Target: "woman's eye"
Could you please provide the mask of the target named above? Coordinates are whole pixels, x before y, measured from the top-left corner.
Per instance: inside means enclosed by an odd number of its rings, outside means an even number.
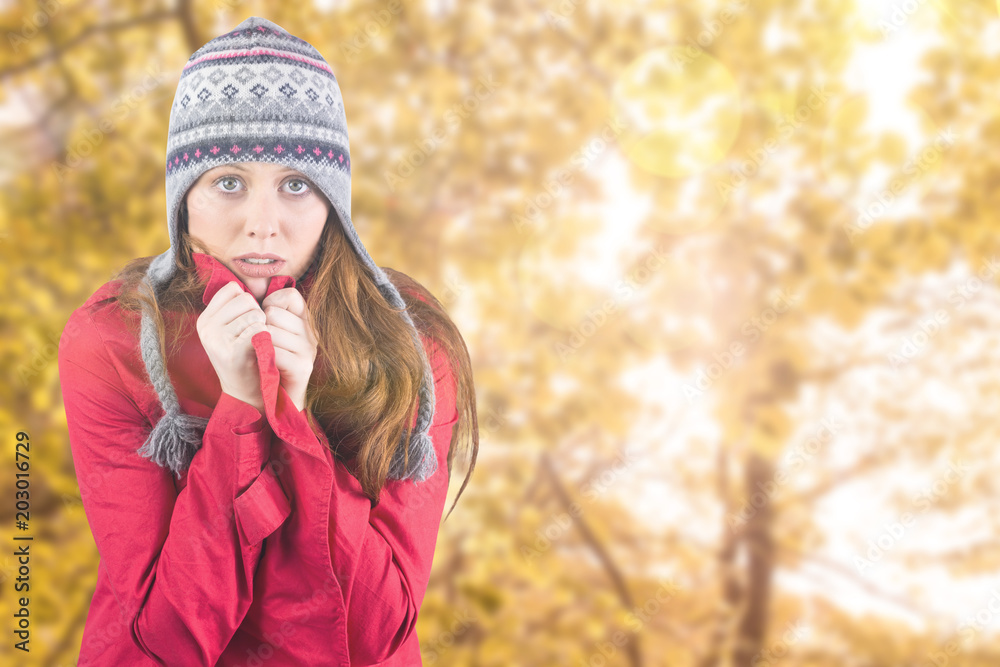
[[[239,180],[233,177],[224,177],[217,182],[221,186],[223,191],[229,193],[236,192],[239,185]],[[227,187],[226,183],[231,185],[234,187]]]
[[[215,184],[225,193],[230,194],[239,192],[242,185],[241,181],[237,177],[227,176],[217,180]],[[291,193],[295,195],[304,195],[310,191],[310,183],[303,179],[294,179],[286,182],[286,185]]]

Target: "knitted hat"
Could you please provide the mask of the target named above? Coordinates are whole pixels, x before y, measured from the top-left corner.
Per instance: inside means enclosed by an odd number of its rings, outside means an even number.
[[[224,163],[253,161],[281,164],[300,171],[315,183],[329,200],[353,248],[370,271],[381,294],[409,326],[424,365],[416,425],[408,443],[401,442],[391,462],[389,478],[422,481],[437,471],[437,458],[428,432],[435,406],[433,376],[418,333],[400,295],[383,270],[374,263],[358,236],[351,221],[351,171],[346,118],[338,83],[328,63],[313,46],[266,19],[254,16],[205,44],[190,57],[181,74],[170,114],[166,156],[166,201],[170,248],[153,260],[144,278],[158,297],[176,270],[175,249],[178,243],[178,212],[188,188],[205,172]],[[200,446],[207,419],[183,413],[168,375],[151,313],[144,307],[141,319],[140,344],[143,361],[165,413],[137,453],[178,473],[186,468]],[[408,449],[408,461],[404,467],[403,456]]]

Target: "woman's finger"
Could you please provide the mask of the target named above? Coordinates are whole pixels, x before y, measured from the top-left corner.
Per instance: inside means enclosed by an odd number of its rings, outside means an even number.
[[[266,297],[261,303],[261,307],[265,309],[271,305],[284,309],[300,317],[304,316],[306,306],[305,301],[301,293],[294,288],[288,287],[276,291]]]
[[[280,348],[287,351],[305,356],[311,352],[311,350],[305,337],[297,333],[269,325],[267,325],[267,329],[271,334],[273,344],[276,349]]]
[[[267,324],[300,335],[305,335],[305,324],[302,318],[283,308],[275,306],[268,306],[264,311]]]
[[[229,338],[237,338],[248,329],[252,329],[254,333],[265,329],[266,325],[266,317],[261,311],[251,310],[238,317],[231,322],[222,326],[222,330],[227,333]]]

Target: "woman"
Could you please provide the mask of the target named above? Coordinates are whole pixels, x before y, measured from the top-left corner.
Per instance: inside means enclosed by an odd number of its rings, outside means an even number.
[[[265,19],[251,17],[195,52],[181,74],[169,122],[166,181],[170,249],[157,257],[134,260],[71,315],[60,342],[59,367],[72,451],[83,503],[101,559],[82,644],[79,665],[420,665],[415,622],[425,593],[458,439],[472,444],[471,476],[479,446],[470,361],[461,337],[436,298],[403,274],[375,266],[352,226],[350,211],[350,158],[340,89],[326,61],[312,46]]]

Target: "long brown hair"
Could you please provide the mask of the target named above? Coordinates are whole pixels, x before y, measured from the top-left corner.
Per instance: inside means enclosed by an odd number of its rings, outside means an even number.
[[[306,300],[310,323],[318,338],[317,364],[306,391],[306,407],[326,433],[333,454],[344,461],[356,455],[356,475],[366,496],[377,503],[397,446],[408,441],[422,377],[422,361],[406,323],[380,293],[372,275],[348,241],[334,209],[330,210],[314,261],[309,270],[315,272]],[[117,298],[121,308],[138,312],[143,301],[151,305],[164,359],[168,358],[165,341],[169,341],[172,354],[194,327],[184,327],[185,317],[167,317],[175,326],[167,327],[163,311],[193,314],[205,309],[202,301],[205,285],[195,269],[192,252],[211,253],[188,231],[186,197],[179,208],[176,259],[177,270],[157,299],[142,279],[153,257],[138,258],[125,265],[112,279],[122,281]],[[420,335],[433,338],[451,366],[456,381],[458,421],[453,427],[447,460],[449,481],[458,440],[472,449],[470,467],[451,509],[455,506],[473,471],[478,453],[478,425],[470,358],[463,338],[439,301],[422,285],[401,272],[382,267],[399,292]]]

